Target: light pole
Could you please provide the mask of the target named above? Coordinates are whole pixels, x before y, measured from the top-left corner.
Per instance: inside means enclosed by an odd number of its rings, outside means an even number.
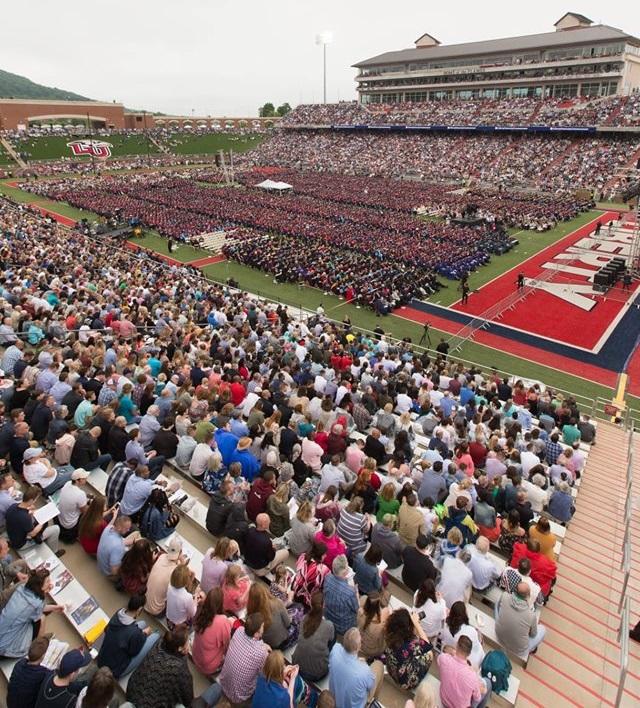
[[[327,104],[327,67],[326,63],[327,49],[327,45],[332,43],[333,39],[333,35],[331,31],[326,30],[316,35],[316,44],[323,46],[323,103]]]

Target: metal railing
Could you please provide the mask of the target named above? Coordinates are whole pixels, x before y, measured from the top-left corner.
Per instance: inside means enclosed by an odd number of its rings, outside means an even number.
[[[628,432],[627,463],[625,491],[626,495],[624,509],[624,528],[622,544],[622,554],[620,569],[623,575],[623,581],[618,608],[620,619],[618,630],[618,642],[620,646],[620,674],[615,704],[616,708],[622,705],[622,701],[628,669],[629,659],[629,640],[631,596],[629,582],[631,574],[632,560],[631,524],[633,510],[633,479],[634,473],[633,466],[634,452],[633,448],[635,427],[632,421],[627,420],[626,428]]]

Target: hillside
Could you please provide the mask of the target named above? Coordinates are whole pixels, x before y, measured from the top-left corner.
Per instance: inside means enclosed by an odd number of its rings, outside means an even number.
[[[1,70],[0,71],[0,98],[46,99],[61,100],[92,100],[72,92],[59,89],[38,84],[25,77]]]

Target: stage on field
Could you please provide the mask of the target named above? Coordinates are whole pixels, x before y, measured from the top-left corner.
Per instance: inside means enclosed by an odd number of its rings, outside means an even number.
[[[626,259],[630,253],[633,231],[615,222],[613,227],[608,225],[615,213],[610,212],[603,215],[547,248],[470,294],[467,303],[457,302],[452,307],[455,311],[477,318],[468,328],[481,324],[484,318],[504,327],[545,338],[550,341],[598,354],[629,309],[633,307],[640,285],[636,282],[625,288],[621,278],[616,285],[605,292],[595,292],[593,287],[595,273],[615,258]],[[520,288],[518,284],[519,276],[523,276]],[[598,222],[601,228],[596,234]]]

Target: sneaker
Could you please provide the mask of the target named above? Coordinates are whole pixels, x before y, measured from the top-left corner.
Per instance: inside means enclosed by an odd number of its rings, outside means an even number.
[[[66,550],[62,549],[61,549],[56,552],[55,551],[55,556],[59,558],[63,557],[66,553]]]

